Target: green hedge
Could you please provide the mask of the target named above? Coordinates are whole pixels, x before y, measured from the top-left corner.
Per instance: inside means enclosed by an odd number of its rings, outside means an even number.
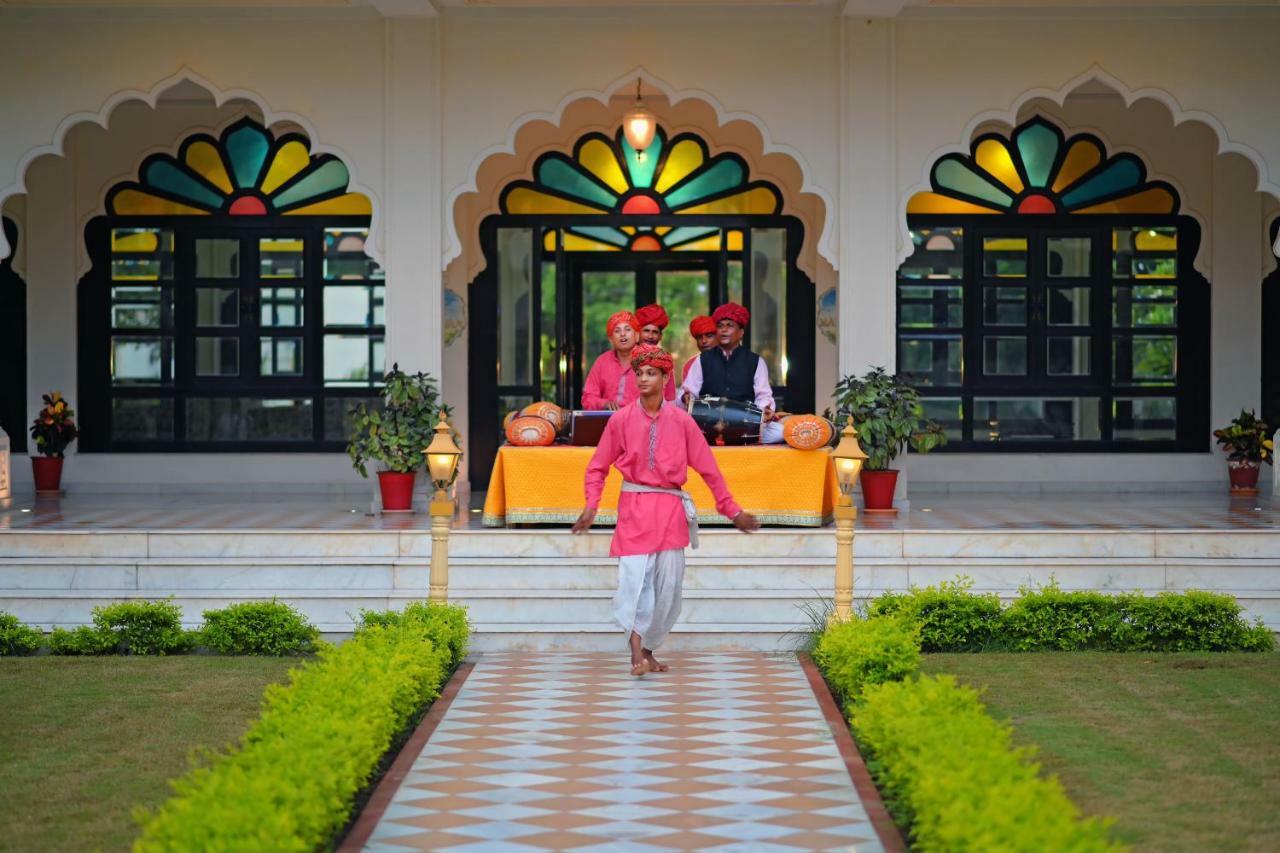
[[[367,784],[395,738],[413,722],[426,704],[435,699],[452,666],[458,662],[455,637],[441,635],[440,626],[465,624],[465,611],[440,605],[424,607],[422,617],[401,618],[397,624],[369,625],[342,646],[323,646],[317,658],[292,671],[289,685],[267,688],[263,712],[236,747],[173,782],[174,796],[156,811],[138,813],[143,832],[134,847],[138,851],[235,850],[311,851],[328,845],[349,819],[355,797]]]
[[[63,655],[97,655],[119,653],[138,655],[165,655],[189,652],[196,642],[197,633],[183,630],[181,608],[170,601],[131,601],[93,608],[92,626],[81,626],[73,630],[55,629],[49,637],[51,653]]]
[[[1267,651],[1275,648],[1274,634],[1258,620],[1251,624],[1243,618],[1239,604],[1229,595],[1197,591],[1165,592],[1150,596],[1133,593],[1112,594],[1092,591],[1064,591],[1055,583],[1036,590],[1021,589],[1021,596],[1004,609],[994,594],[973,594],[970,579],[962,579],[904,593],[889,593],[869,604],[868,613],[873,616],[894,615],[909,617],[919,625],[922,651],[929,652],[975,651],[985,649],[1023,651],[1053,650],[1160,651]]]
[[[203,611],[204,624],[200,634],[202,645],[225,655],[265,655],[278,656],[314,653],[320,632],[297,610],[273,599],[269,602],[243,602],[220,609]]]
[[[0,656],[22,655],[29,654],[37,650],[42,643],[42,632],[21,622],[15,615],[0,610]]]
[[[858,700],[867,687],[889,681],[900,680],[918,672],[920,665],[920,645],[918,628],[908,620],[891,617],[856,619],[832,623],[821,635],[812,653],[813,658],[840,701]]]

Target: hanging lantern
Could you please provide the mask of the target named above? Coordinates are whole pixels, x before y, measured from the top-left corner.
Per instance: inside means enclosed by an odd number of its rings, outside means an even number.
[[[637,83],[636,100],[631,111],[624,116],[623,123],[624,136],[631,147],[637,152],[643,152],[652,142],[656,132],[656,116],[645,106],[640,93],[641,82],[638,78]]]

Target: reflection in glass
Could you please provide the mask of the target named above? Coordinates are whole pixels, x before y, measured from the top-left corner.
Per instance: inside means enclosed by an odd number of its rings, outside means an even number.
[[[523,385],[532,382],[534,358],[532,331],[533,315],[531,270],[532,242],[532,230],[527,228],[501,228],[497,233],[498,266],[497,275],[497,302],[498,382],[502,385]]]
[[[195,339],[195,375],[204,377],[239,376],[239,339],[234,337],[205,337],[199,336]]]
[[[1047,289],[1047,323],[1052,326],[1083,326],[1090,325],[1090,313],[1091,289],[1086,286],[1066,287],[1052,286]]]
[[[559,402],[560,350],[556,337],[557,295],[557,269],[554,261],[543,261],[541,270],[540,295],[541,302],[540,347],[540,376],[542,388],[542,400]]]
[[[1064,336],[1062,337],[1051,337],[1047,339],[1047,374],[1051,376],[1086,376],[1090,374],[1090,336]]]
[[[726,289],[728,300],[743,305],[743,262],[739,260],[728,260],[726,270]]]
[[[1176,226],[1147,227],[1143,226],[1128,226],[1113,229],[1113,278],[1158,279],[1177,278],[1177,248],[1178,236]]]
[[[914,228],[910,233],[913,246],[912,254],[903,262],[898,271],[899,280],[932,279],[964,279],[964,250],[963,229],[959,227]]]
[[[984,374],[990,376],[1011,375],[1025,375],[1027,371],[1027,341],[1026,337],[1000,336],[988,336],[983,338],[984,365],[983,370]]]
[[[304,240],[300,237],[259,238],[259,276],[264,279],[286,279],[303,277],[304,265]]]
[[[656,301],[665,307],[671,320],[661,344],[673,357],[677,372],[676,379],[680,380],[680,371],[684,363],[698,352],[696,342],[687,333],[688,326],[694,316],[708,313],[710,301],[710,277],[707,269],[682,271],[674,270],[660,270],[655,273],[656,289]]]
[[[955,386],[963,383],[963,349],[960,335],[926,336],[904,336],[900,337],[898,355],[898,372],[910,383],[920,386]]]
[[[222,326],[233,327],[239,324],[238,302],[239,292],[237,288],[196,288],[196,324],[200,326]]]
[[[1167,284],[1163,285],[1122,285],[1113,288],[1113,317],[1116,328],[1175,326],[1177,322],[1177,285]]]
[[[1115,381],[1128,384],[1160,385],[1173,383],[1176,379],[1176,336],[1134,335],[1130,336],[1118,335],[1113,338],[1113,372]]]
[[[368,228],[325,228],[323,274],[324,280],[337,280],[384,279],[384,273],[377,263],[365,254],[365,250],[368,233]]]
[[[1176,399],[1171,397],[1155,398],[1116,398],[1113,403],[1113,434],[1116,440],[1176,440]]]
[[[955,285],[900,284],[898,290],[898,324],[903,329],[963,328],[963,308],[962,287]]]
[[[174,402],[172,398],[123,398],[117,397],[112,400],[110,437],[116,441],[168,441],[174,439]]]
[[[974,428],[973,437],[975,441],[995,442],[1096,440],[1100,438],[1099,399],[1094,397],[1048,399],[1034,398],[975,398]]]
[[[327,285],[324,289],[324,321],[326,326],[353,326],[368,327],[383,325],[383,299],[384,285],[359,285],[347,286]]]
[[[775,384],[786,384],[786,266],[786,229],[773,228],[769,229],[751,229],[751,324],[749,334],[751,349],[758,353],[769,369],[770,381]]]
[[[1046,239],[1047,262],[1047,275],[1052,278],[1088,278],[1091,273],[1091,237],[1050,237]]]
[[[1021,286],[1009,286],[991,287],[983,287],[984,323],[989,326],[1025,326],[1027,321],[1027,295],[1026,288]]]
[[[239,240],[232,238],[197,238],[195,242],[196,262],[196,277],[207,279],[238,279],[240,274],[239,255]]]
[[[324,381],[326,385],[338,387],[378,384],[383,376],[383,338],[363,335],[325,334],[324,339]]]
[[[583,327],[582,331],[583,351],[580,355],[581,370],[584,378],[596,359],[611,348],[606,329],[608,318],[615,312],[635,309],[635,272],[628,270],[611,271],[585,271],[581,274]]]
[[[983,237],[983,275],[989,278],[1022,278],[1027,276],[1028,240],[1024,237]]]
[[[260,340],[260,375],[264,377],[281,376],[300,376],[303,372],[302,355],[303,339],[294,337],[265,337]]]
[[[384,398],[379,397],[327,397],[324,402],[324,439],[328,441],[349,441],[354,431],[354,419],[352,412],[357,405],[364,404],[368,409],[380,411],[384,408]]]
[[[962,439],[963,405],[961,398],[935,397],[921,399],[924,417],[935,421],[941,425],[949,440],[958,441]]]
[[[111,278],[116,281],[169,281],[173,279],[173,233],[171,229],[151,228],[112,228],[111,233]]]
[[[297,287],[262,287],[261,292],[261,326],[266,328],[277,327],[294,327],[304,325],[304,289]]]
[[[117,330],[158,329],[164,325],[164,315],[168,305],[168,293],[162,286],[131,286],[129,287],[112,287],[111,292],[111,309],[112,327]]]
[[[225,398],[193,398],[186,401],[187,438],[192,441],[306,441],[312,439],[312,401],[308,399],[266,399],[229,397]]]
[[[111,339],[111,361],[110,368],[113,384],[157,384],[162,381],[164,353],[171,339],[164,337],[128,337],[118,336]]]

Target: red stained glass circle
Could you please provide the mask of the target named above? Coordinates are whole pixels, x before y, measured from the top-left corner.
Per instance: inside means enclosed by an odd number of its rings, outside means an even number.
[[[258,216],[267,215],[268,212],[265,203],[259,198],[252,196],[243,196],[234,200],[228,210],[229,215],[241,215]]]
[[[1021,214],[1053,214],[1057,212],[1056,207],[1052,199],[1045,195],[1041,194],[1032,194],[1024,198],[1020,203],[1016,211]]]
[[[632,251],[662,251],[662,246],[658,239],[650,235],[640,235],[632,242],[630,247]]]
[[[651,196],[645,195],[635,195],[625,201],[621,210],[622,214],[639,215],[655,215],[661,212],[659,205],[656,199]]]

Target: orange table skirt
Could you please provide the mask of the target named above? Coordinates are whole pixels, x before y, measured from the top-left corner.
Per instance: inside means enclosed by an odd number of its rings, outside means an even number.
[[[829,521],[839,492],[829,450],[803,451],[784,446],[712,447],[712,451],[734,497],[746,511],[758,517],[763,524],[820,527]],[[498,451],[483,511],[483,524],[489,526],[523,523],[573,523],[584,507],[584,474],[595,448],[570,446],[524,447],[505,445]],[[697,505],[699,524],[729,523],[715,509],[714,498],[700,476],[690,468],[686,488]],[[595,523],[614,525],[622,477],[616,469],[610,469]]]

